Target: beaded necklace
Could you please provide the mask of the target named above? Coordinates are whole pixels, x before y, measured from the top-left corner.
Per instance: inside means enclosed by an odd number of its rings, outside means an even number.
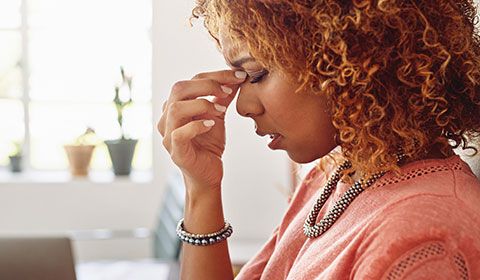
[[[317,199],[314,205],[305,221],[303,228],[304,233],[307,237],[312,239],[318,237],[328,230],[343,213],[354,199],[361,193],[386,173],[385,171],[381,171],[374,174],[367,180],[361,179],[355,182],[343,195],[335,204],[332,208],[319,223],[315,223],[321,209],[330,196],[333,190],[336,186],[341,177],[341,173],[353,165],[347,159],[334,171],[333,175],[329,178],[320,195]],[[403,159],[405,155],[403,154],[397,154],[397,162]]]

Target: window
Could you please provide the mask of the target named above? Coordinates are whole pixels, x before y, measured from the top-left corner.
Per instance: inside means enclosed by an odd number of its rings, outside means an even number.
[[[88,127],[94,128],[100,140],[117,139],[121,134],[116,120],[116,111],[113,102],[115,85],[120,81],[120,66],[133,77],[132,91],[133,105],[126,110],[124,117],[126,135],[139,140],[132,167],[137,170],[150,170],[152,163],[152,136],[151,71],[152,49],[151,41],[152,5],[151,0],[1,0],[0,5],[0,119],[0,164],[6,165],[13,141],[23,141],[27,155],[27,166],[37,170],[63,170],[69,167],[63,146],[71,141]],[[106,146],[100,143],[96,149],[92,161],[92,169],[107,170],[111,165]]]

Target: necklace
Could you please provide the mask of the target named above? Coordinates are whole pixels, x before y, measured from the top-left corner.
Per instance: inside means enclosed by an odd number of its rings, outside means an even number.
[[[354,199],[367,188],[386,173],[385,171],[381,171],[374,174],[368,179],[366,180],[361,179],[355,182],[343,195],[335,204],[332,208],[319,223],[315,223],[321,209],[330,196],[333,190],[336,186],[341,177],[341,173],[352,166],[350,161],[346,160],[335,170],[333,174],[328,180],[322,191],[321,195],[317,199],[306,220],[303,227],[304,233],[307,237],[312,239],[318,237],[328,230],[343,213]],[[404,158],[405,154],[397,154],[397,162]]]

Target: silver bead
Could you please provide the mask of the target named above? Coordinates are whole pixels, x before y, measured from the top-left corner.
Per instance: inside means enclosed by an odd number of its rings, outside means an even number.
[[[330,196],[333,190],[336,186],[341,176],[341,172],[351,167],[351,163],[349,161],[345,161],[333,174],[331,178],[327,182],[322,191],[319,198],[317,199],[304,224],[304,234],[309,238],[314,238],[320,236],[330,228],[346,209],[348,206],[364,189],[361,182],[363,181],[366,186],[373,184],[376,180],[385,174],[385,172],[377,173],[365,181],[361,180],[354,183],[335,204],[332,210],[330,210],[327,214],[319,223],[315,224],[315,222],[321,209]]]

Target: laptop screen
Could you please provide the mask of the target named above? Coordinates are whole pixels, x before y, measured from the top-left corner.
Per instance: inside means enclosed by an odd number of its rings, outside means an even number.
[[[70,280],[76,280],[74,262],[70,240],[65,237],[53,237],[31,238],[26,237],[16,238],[1,237],[0,240],[0,279],[5,280],[51,280],[55,279]]]

